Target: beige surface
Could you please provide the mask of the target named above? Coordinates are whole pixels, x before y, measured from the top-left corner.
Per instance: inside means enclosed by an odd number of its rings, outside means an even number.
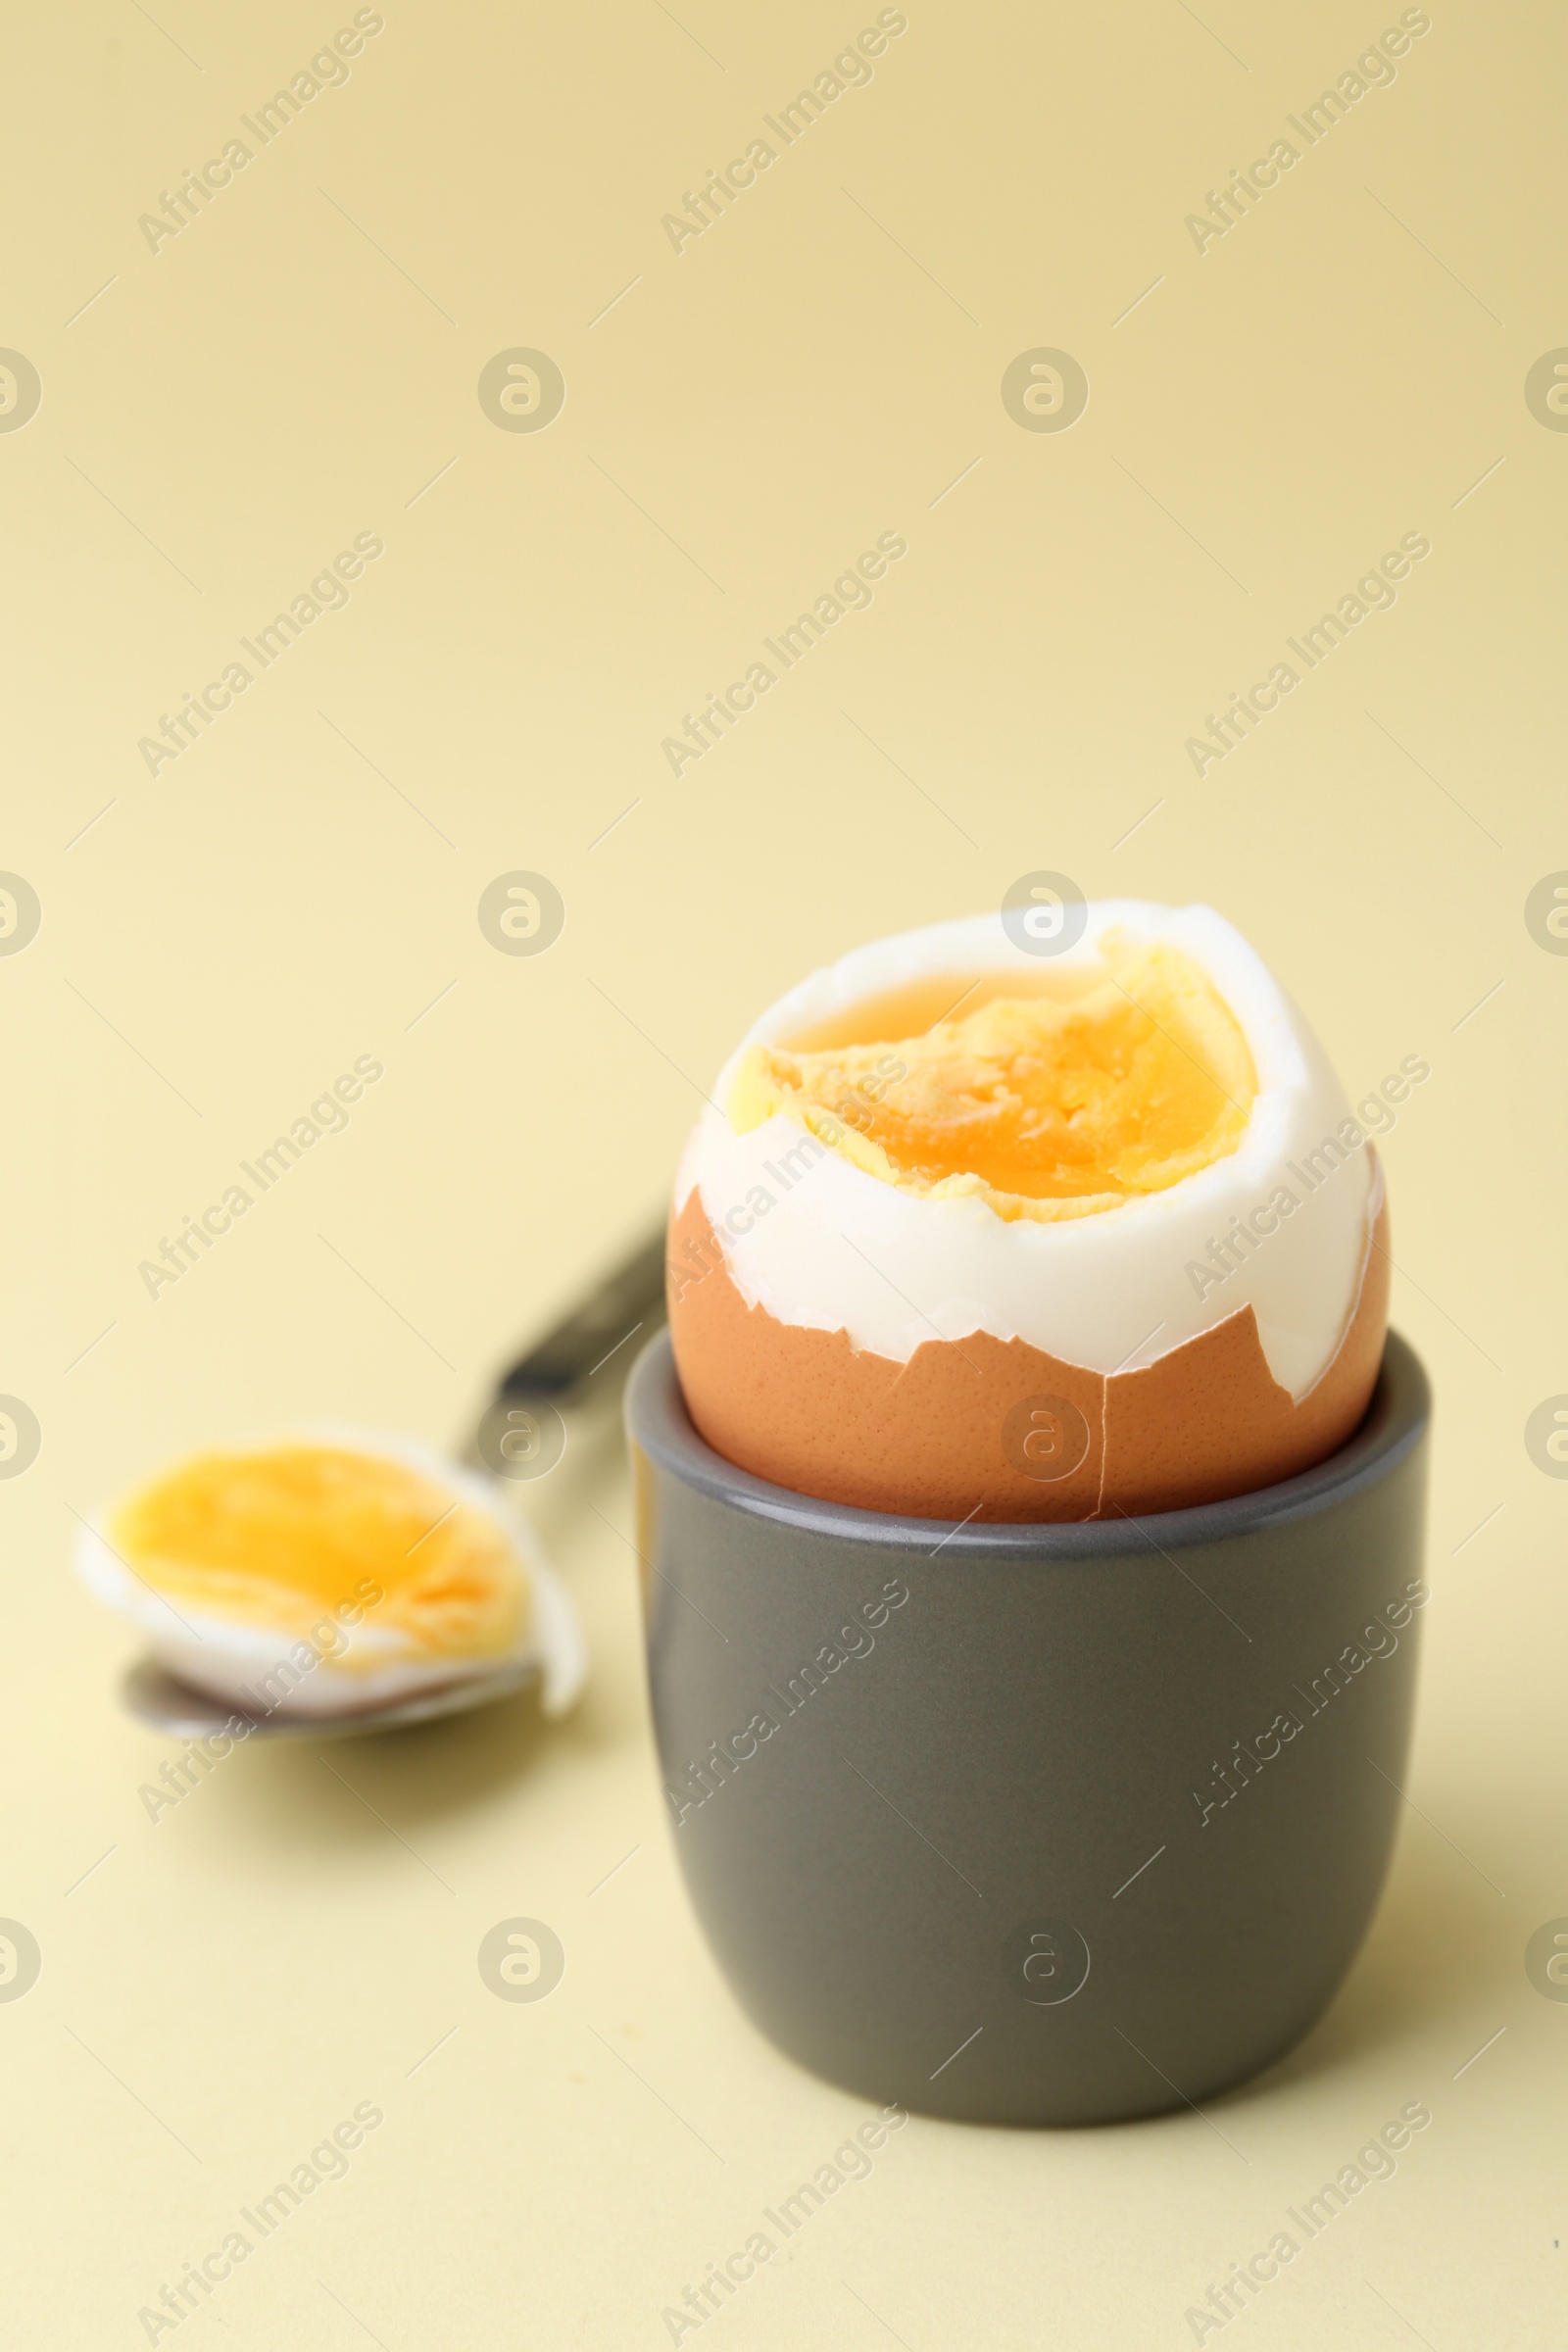
[[[154,1826],[136,1796],[169,1750],[115,1706],[128,1641],[68,1579],[72,1514],[171,1450],[310,1413],[457,1439],[507,1349],[658,1210],[695,1096],[744,1022],[811,964],[873,933],[993,905],[1020,872],[1061,868],[1092,892],[1208,900],[1244,927],[1305,1005],[1355,1095],[1416,1052],[1434,1070],[1388,1139],[1399,1323],[1440,1390],[1423,1712],[1393,1887],[1335,2011],[1288,2065],[1204,2117],[1054,2137],[912,2125],[710,2328],[733,2346],[1146,2346],[1193,2341],[1183,2312],[1409,2100],[1434,2124],[1234,2326],[1268,2347],[1558,2344],[1568,2254],[1560,2124],[1568,2020],[1524,1975],[1528,1935],[1568,1908],[1560,1740],[1564,1488],[1531,1466],[1525,1417],[1567,1384],[1561,960],[1526,933],[1526,893],[1567,860],[1559,722],[1565,439],[1527,411],[1526,369],[1568,336],[1561,301],[1563,26],[1551,9],[1434,5],[1431,33],[1227,235],[1199,254],[1183,217],[1362,52],[1395,10],[929,8],[723,219],[676,256],[660,219],[875,17],[872,9],[409,7],[181,235],[151,252],[137,221],[353,13],[103,0],[15,16],[8,37],[6,343],[39,368],[43,406],[1,445],[6,866],[40,893],[44,929],[0,974],[9,1067],[3,1388],[39,1414],[43,1453],[0,1494],[6,1647],[1,1908],[39,1937],[45,1973],[0,2019],[8,2336],[64,2352],[146,2341],[136,2312],[362,2101],[386,2120],[177,2339],[291,2349],[658,2345],[662,2311],[841,2142],[863,2111],[762,2047],[727,1999],[678,1890],[647,1733],[618,1454],[569,1464],[540,1516],[591,1628],[596,1674],[577,1719],[547,1733],[526,1708],[351,1750],[244,1752]],[[149,1299],[136,1266],[362,1053],[386,1079],[178,1285]],[[660,742],[885,530],[909,554],[723,742],[674,778]],[[1433,553],[1243,747],[1197,777],[1184,740],[1410,530]],[[195,746],[149,776],[136,743],[362,531],[386,553]],[[513,1913],[556,1927],[568,1973],[536,2008],[494,2000],[474,1967],[480,1936]],[[998,397],[1004,367],[1035,346],[1065,347],[1089,372],[1088,413],[1060,435],[1021,431]],[[548,956],[498,956],[474,920],[480,890],[513,867],[551,875],[569,916]],[[498,431],[474,397],[482,365],[514,345],[549,352],[569,389],[548,432]]]

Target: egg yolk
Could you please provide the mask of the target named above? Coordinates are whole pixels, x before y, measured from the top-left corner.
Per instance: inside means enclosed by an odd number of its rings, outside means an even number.
[[[1107,937],[1104,976],[1072,997],[989,995],[977,1007],[912,1035],[798,1053],[754,1046],[737,1070],[728,1105],[730,1124],[742,1134],[781,1111],[866,1172],[903,1189],[935,1197],[978,1195],[1003,1218],[1050,1221],[1092,1214],[1166,1189],[1235,1151],[1246,1131],[1258,1086],[1243,1031],[1202,969],[1169,946],[1137,948]]]
[[[260,1451],[205,1453],[142,1489],[119,1507],[107,1530],[111,1544],[139,1578],[177,1603],[296,1639],[313,1633],[330,1613],[354,1610],[339,1622],[373,1628],[370,1641],[346,1649],[344,1662],[369,1668],[386,1662],[387,1646],[436,1655],[487,1655],[512,1648],[522,1636],[528,1597],[523,1570],[501,1530],[484,1515],[416,1469],[387,1457],[326,1445],[299,1443]]]

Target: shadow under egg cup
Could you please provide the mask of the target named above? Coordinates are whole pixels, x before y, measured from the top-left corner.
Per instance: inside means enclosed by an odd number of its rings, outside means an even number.
[[[846,2089],[948,2119],[1009,2125],[1098,2125],[1202,2101],[1278,2060],[1317,2020],[1345,1976],[1378,1902],[1395,1836],[1414,1701],[1430,1393],[1419,1359],[1391,1332],[1368,1415],[1345,1446],[1311,1470],[1250,1495],[1133,1521],[949,1526],[824,1503],[752,1477],[710,1449],[687,1416],[666,1334],[648,1345],[627,1389],[653,1710],[675,1844],[697,1915],[737,1999],[787,2055]]]

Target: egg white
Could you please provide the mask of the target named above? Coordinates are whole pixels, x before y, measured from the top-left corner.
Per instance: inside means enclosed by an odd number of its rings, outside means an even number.
[[[1247,1038],[1259,1087],[1238,1149],[1174,1186],[1093,1215],[1054,1222],[1004,1219],[977,1196],[935,1199],[884,1182],[829,1149],[785,1187],[782,1164],[806,1131],[784,1112],[738,1136],[722,1113],[740,1058],[753,1044],[784,1047],[861,1002],[932,975],[1041,971],[1041,960],[1013,943],[999,912],[961,918],[874,943],[808,976],[758,1019],[726,1064],[683,1152],[676,1185],[677,1211],[695,1187],[722,1244],[743,1298],[783,1323],[847,1332],[854,1347],[905,1362],[923,1342],[980,1332],[1014,1339],[1103,1376],[1143,1368],[1250,1303],[1272,1377],[1298,1399],[1332,1359],[1356,1299],[1382,1185],[1372,1149],[1358,1148],[1311,1194],[1290,1170],[1351,1115],[1344,1090],[1308,1025],[1250,946],[1214,910],[1119,900],[1091,904],[1084,937],[1053,960],[1058,970],[1093,974],[1103,967],[1099,942],[1109,928],[1179,949],[1208,975]],[[1207,1260],[1209,1240],[1265,1202],[1282,1184],[1302,1203],[1227,1280],[1199,1293],[1188,1264]],[[773,1203],[762,1214],[746,1204],[759,1188]]]
[[[539,1674],[544,1713],[559,1717],[576,1701],[587,1673],[586,1647],[573,1605],[526,1524],[508,1509],[489,1480],[410,1440],[337,1428],[312,1427],[238,1452],[291,1442],[334,1446],[409,1467],[494,1525],[520,1565],[530,1599],[524,1634],[510,1650],[461,1657],[435,1655],[418,1647],[402,1629],[377,1624],[373,1607],[356,1625],[338,1627],[342,1650],[302,1671],[290,1657],[301,1637],[283,1627],[271,1630],[179,1604],[157,1592],[116,1551],[105,1531],[114,1506],[95,1513],[78,1537],[74,1565],[89,1592],[147,1636],[156,1660],[173,1677],[248,1714],[319,1719],[367,1712],[417,1693],[532,1665]],[[258,1692],[262,1681],[282,1666],[291,1666],[300,1678],[276,1700]]]

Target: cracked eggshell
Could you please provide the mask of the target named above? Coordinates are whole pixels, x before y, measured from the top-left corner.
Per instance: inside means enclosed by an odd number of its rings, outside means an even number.
[[[1094,978],[1107,929],[1175,946],[1207,973],[1247,1037],[1258,1090],[1238,1149],[1177,1184],[1094,1215],[1048,1223],[1001,1218],[982,1199],[926,1197],[871,1176],[781,1112],[738,1136],[721,1113],[739,1059],[752,1043],[785,1047],[893,991],[951,977],[956,997],[977,973],[1039,983],[1040,961],[1010,940],[999,914],[966,918],[874,944],[810,976],[760,1018],[726,1065],[682,1155],[671,1221],[668,1300],[677,1366],[693,1421],[718,1452],[776,1484],[867,1508],[940,1519],[1060,1520],[1173,1508],[1271,1485],[1334,1451],[1364,1413],[1381,1359],[1388,1295],[1387,1212],[1381,1169],[1371,1143],[1345,1144],[1349,1104],[1313,1033],[1253,950],[1214,911],[1119,901],[1091,906],[1083,938],[1054,963],[1060,974]],[[1282,1187],[1298,1202],[1222,1281],[1207,1267],[1210,1240],[1264,1208]]]

